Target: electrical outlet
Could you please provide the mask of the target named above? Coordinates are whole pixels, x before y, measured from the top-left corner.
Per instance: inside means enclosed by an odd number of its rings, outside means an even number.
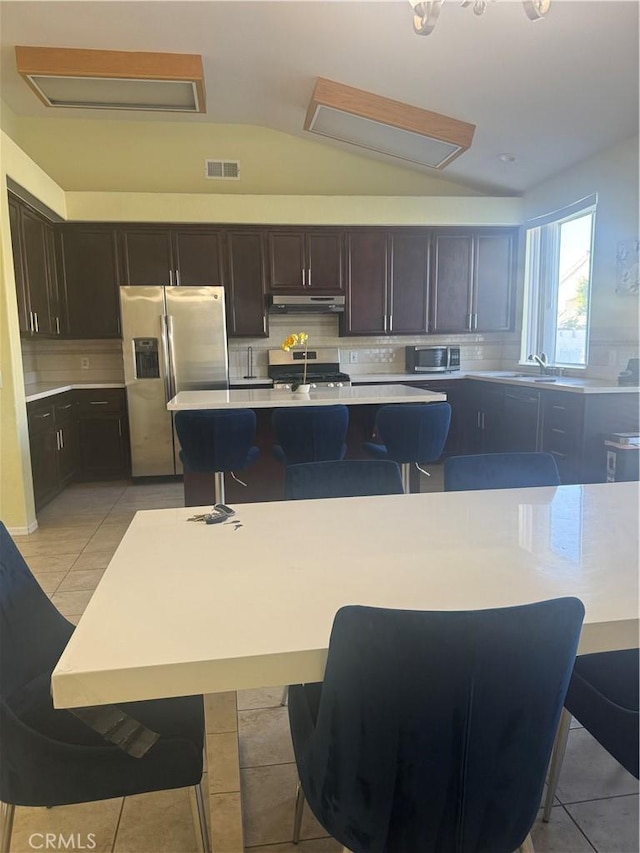
[[[358,355],[357,351],[356,351],[351,350],[349,354],[349,363],[354,364],[358,362]]]
[[[81,369],[89,369],[90,365],[90,359],[87,357],[81,357],[80,362]]]

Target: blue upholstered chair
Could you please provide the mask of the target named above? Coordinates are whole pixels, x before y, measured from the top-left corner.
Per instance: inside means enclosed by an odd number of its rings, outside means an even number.
[[[75,627],[59,613],[41,589],[3,525],[0,521],[0,801],[5,804],[1,851],[5,853],[9,850],[15,806],[50,806],[80,803],[194,785],[204,849],[209,850],[201,783],[203,767],[204,717],[202,697],[193,697],[126,703],[107,708],[135,728],[135,721],[160,736],[142,757],[136,757],[108,740],[69,711],[53,708],[50,692],[51,674]]]
[[[234,476],[234,472],[246,468],[255,461],[259,454],[258,448],[253,446],[256,430],[256,413],[250,409],[238,410],[213,410],[181,411],[176,413],[175,420],[176,431],[181,445],[180,458],[186,471],[201,473],[210,473],[214,476],[215,494],[215,502],[224,503],[224,473],[229,472]]]
[[[334,621],[323,683],[290,686],[289,717],[300,783],[294,827],[294,843],[298,840],[305,798],[324,829],[354,853],[459,853],[466,851],[513,853],[526,842],[539,807],[554,736],[572,670],[584,612],[583,603],[572,597],[520,606],[471,612],[419,612],[350,606],[339,609]]]
[[[556,463],[551,454],[539,452],[507,452],[469,455],[447,458],[444,464],[444,491],[461,491],[491,489],[502,489],[560,485],[560,479]]]
[[[343,460],[298,464],[287,467],[285,477],[285,499],[297,500],[372,495],[403,494],[402,478],[397,463],[390,460]]]
[[[346,437],[349,420],[348,408],[342,404],[329,406],[309,406],[274,409],[272,423],[276,439],[273,451],[277,459],[285,465],[343,459],[346,451]]]
[[[451,407],[449,403],[393,404],[382,406],[377,413],[375,427],[383,443],[366,442],[363,446],[368,453],[378,459],[391,459],[401,464],[404,489],[409,494],[409,470],[411,462],[420,465],[436,461],[440,458],[448,435],[451,419]]]
[[[567,694],[554,749],[543,816],[544,822],[549,820],[567,742],[572,715],[632,775],[639,778],[639,649],[582,655],[577,658]]]

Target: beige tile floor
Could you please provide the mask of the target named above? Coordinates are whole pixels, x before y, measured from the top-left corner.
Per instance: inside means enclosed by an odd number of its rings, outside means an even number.
[[[39,514],[39,529],[30,536],[15,539],[40,584],[63,614],[76,623],[136,511],[183,505],[181,484],[132,485],[124,482],[70,486]],[[238,693],[238,726],[240,742],[240,773],[244,820],[245,850],[257,853],[339,853],[341,847],[327,835],[307,811],[303,825],[303,842],[297,847],[291,844],[293,808],[296,776],[285,708],[280,708],[281,688],[276,687]],[[573,727],[551,823],[536,822],[532,836],[538,853],[638,853],[638,784],[582,728]],[[180,790],[117,799],[99,803],[46,809],[17,808],[11,853],[30,853],[42,839],[33,833],[75,834],[76,849],[94,833],[97,853],[192,853],[199,850],[193,828],[189,792]],[[441,471],[435,465],[432,478],[423,478],[423,491],[442,489]],[[215,790],[215,773],[224,774],[224,767],[209,767],[210,783]],[[208,730],[224,731],[224,721]],[[243,853],[238,850],[218,850],[214,853]]]

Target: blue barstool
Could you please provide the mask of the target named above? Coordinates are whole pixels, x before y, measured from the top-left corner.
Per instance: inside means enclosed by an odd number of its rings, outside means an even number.
[[[475,454],[448,458],[444,464],[444,490],[449,491],[520,488],[544,486],[560,486],[560,479],[555,459],[551,454],[543,452],[508,452],[501,453]]]
[[[277,459],[285,465],[343,459],[346,452],[346,437],[349,420],[348,408],[342,404],[328,406],[306,406],[277,409],[273,412],[272,425],[276,440],[273,451]]]
[[[181,445],[180,458],[186,471],[214,474],[215,503],[225,503],[224,485],[224,473],[229,472],[236,479],[234,472],[246,468],[255,461],[259,454],[259,449],[253,445],[256,431],[256,420],[255,411],[248,409],[239,410],[215,410],[181,411],[175,414],[176,431]]]
[[[287,466],[285,477],[285,500],[302,500],[328,498],[399,494],[403,493],[401,473],[397,463],[391,460],[341,460],[309,463]]]
[[[451,407],[449,403],[390,404],[380,407],[376,417],[376,430],[383,443],[365,442],[363,447],[371,455],[380,459],[391,459],[401,464],[404,492],[410,493],[409,475],[411,463],[418,465],[436,461],[440,458],[447,438],[451,420]]]

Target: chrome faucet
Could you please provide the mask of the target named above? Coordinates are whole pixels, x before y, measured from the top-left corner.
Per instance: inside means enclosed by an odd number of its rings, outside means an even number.
[[[543,351],[539,354],[532,354],[528,356],[528,361],[535,361],[539,365],[541,374],[543,375],[547,373],[548,364],[548,360],[546,355]]]

